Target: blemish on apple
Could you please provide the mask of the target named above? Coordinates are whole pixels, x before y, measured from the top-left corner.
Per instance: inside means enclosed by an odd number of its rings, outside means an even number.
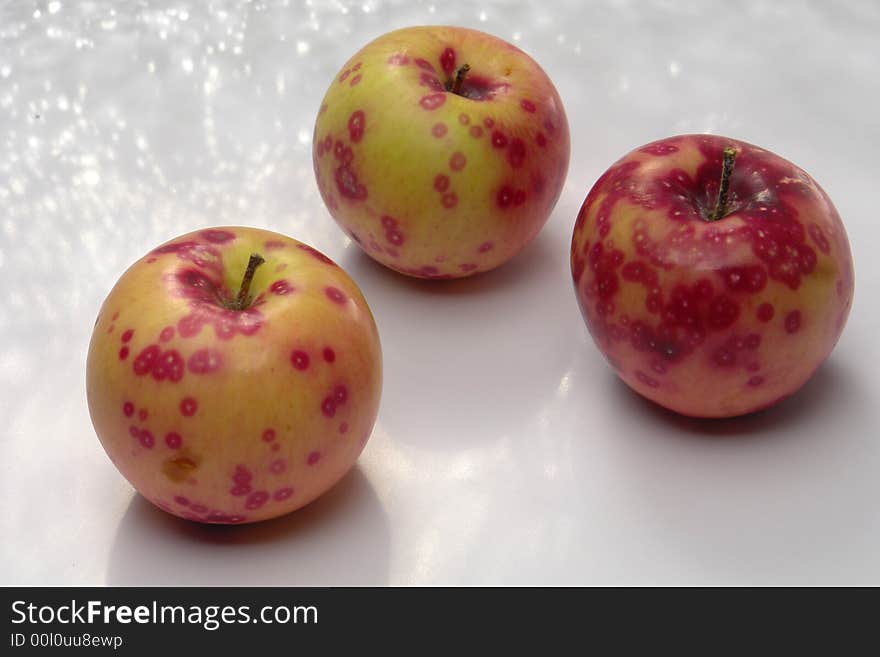
[[[199,459],[191,454],[187,453],[164,460],[161,467],[162,474],[170,480],[177,483],[184,481],[194,473],[199,468]]]

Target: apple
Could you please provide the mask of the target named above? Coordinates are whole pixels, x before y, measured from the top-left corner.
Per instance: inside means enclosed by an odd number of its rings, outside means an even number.
[[[355,53],[332,82],[321,104],[314,131],[313,158],[318,187],[328,210],[345,232],[372,258],[394,270],[418,278],[458,278],[493,269],[509,260],[534,238],[549,217],[561,191],[569,162],[569,130],[561,100],[550,79],[535,61],[517,47],[488,34],[464,28],[429,26],[402,29],[383,35]]]
[[[628,153],[603,174],[590,191],[577,217],[571,247],[571,267],[577,299],[587,326],[600,350],[623,381],[640,394],[681,414],[699,417],[732,417],[768,407],[797,391],[830,353],[842,331],[852,303],[854,280],[851,252],[843,224],[829,197],[807,173],[779,156],[748,143],[713,135],[682,135],[654,142]]]
[[[377,330],[367,303],[351,278],[331,260],[308,245],[279,234],[254,228],[222,227],[191,232],[161,245],[129,267],[112,289],[97,317],[87,359],[87,398],[97,436],[115,466],[144,497],[171,514],[206,523],[246,523],[275,517],[300,508],[330,488],[351,468],[370,435],[377,413],[381,388],[381,352]]]

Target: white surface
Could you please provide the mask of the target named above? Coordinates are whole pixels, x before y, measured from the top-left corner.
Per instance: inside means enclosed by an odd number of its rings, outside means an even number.
[[[877,211],[880,4],[873,2],[651,2],[480,3],[304,2],[125,3],[60,1],[4,3],[0,11],[0,278],[2,285],[0,371],[4,395],[0,451],[0,584],[657,584],[880,583],[880,489]],[[278,521],[244,527],[202,527],[169,517],[137,497],[104,455],[90,424],[84,396],[84,363],[92,322],[106,293],[129,263],[163,241],[193,228],[220,224],[262,225],[309,242],[339,262],[360,284],[377,318],[385,355],[385,385],[378,425],[357,467],[341,485],[310,507]],[[705,423],[676,417],[636,398],[613,374],[592,344],[576,307],[567,259],[576,211],[593,182],[613,161],[634,147],[669,134],[703,131],[727,134],[774,150],[812,173],[834,200],[848,228],[856,265],[855,307],[837,350],[800,394],[765,414]],[[572,161],[563,196],[543,233],[516,260],[492,274],[453,283],[416,282],[382,270],[345,238],[322,206],[311,170],[310,138],[320,99],[339,66],[361,45],[391,28],[424,23],[461,23],[519,43],[542,64],[561,92],[572,130]]]

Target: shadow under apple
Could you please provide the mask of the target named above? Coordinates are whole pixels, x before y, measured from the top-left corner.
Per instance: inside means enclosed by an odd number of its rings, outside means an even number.
[[[689,418],[672,413],[636,395],[608,370],[608,404],[615,409],[616,433],[601,440],[610,474],[617,488],[615,505],[629,516],[608,530],[633,565],[631,575],[634,581],[649,574],[658,583],[815,584],[857,584],[870,569],[867,557],[880,534],[880,520],[876,513],[876,475],[864,455],[873,447],[866,421],[871,403],[853,373],[830,359],[795,395],[764,411],[735,418],[711,420]],[[667,570],[659,579],[651,565],[665,562]]]
[[[355,466],[336,486],[312,503],[288,515],[264,522],[234,526],[198,524],[166,514],[136,493],[119,526],[109,560],[106,584],[115,586],[164,585],[283,586],[319,586],[384,585],[388,577],[390,543],[388,520],[372,486],[359,467]]]

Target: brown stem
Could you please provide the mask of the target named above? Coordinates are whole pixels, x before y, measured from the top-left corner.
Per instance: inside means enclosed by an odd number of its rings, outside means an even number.
[[[455,94],[460,95],[460,91],[465,77],[469,71],[471,67],[467,64],[463,64],[458,70],[454,81],[452,84],[450,91]]]
[[[230,305],[233,310],[243,310],[247,308],[249,301],[248,296],[251,283],[257,267],[265,262],[264,258],[258,254],[251,254],[245,271],[242,280],[238,295],[235,301]]]
[[[723,152],[723,158],[722,169],[719,187],[717,203],[708,218],[710,222],[716,221],[724,217],[727,213],[729,180],[733,170],[736,154],[736,150],[731,146],[726,146]]]

